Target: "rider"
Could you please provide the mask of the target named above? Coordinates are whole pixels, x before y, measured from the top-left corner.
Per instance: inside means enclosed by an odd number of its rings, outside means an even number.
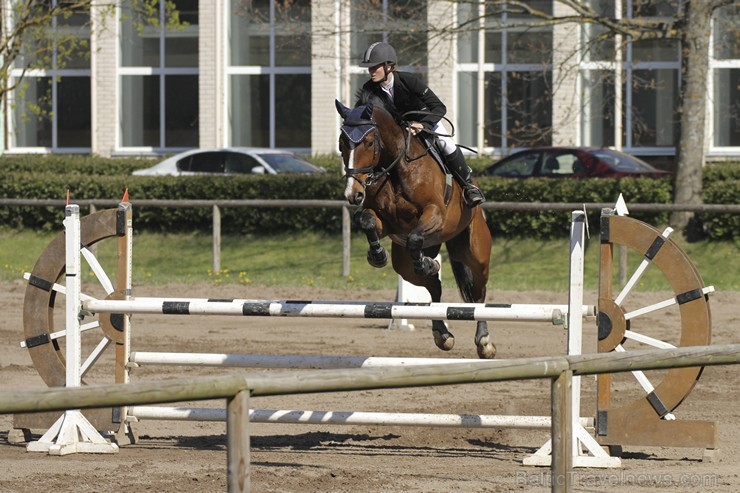
[[[368,47],[359,66],[368,68],[370,79],[363,86],[362,90],[370,92],[380,98],[388,107],[393,108],[400,114],[417,111],[424,112],[410,115],[414,121],[410,121],[409,130],[414,136],[423,130],[435,132],[446,131],[439,123],[446,112],[446,107],[431,89],[426,86],[415,74],[396,71],[397,57],[395,49],[389,44],[384,42],[375,42]],[[471,171],[466,162],[464,156],[451,137],[441,135],[437,136],[448,167],[463,188],[463,195],[466,205],[471,208],[485,202],[485,197],[479,188],[472,182]]]

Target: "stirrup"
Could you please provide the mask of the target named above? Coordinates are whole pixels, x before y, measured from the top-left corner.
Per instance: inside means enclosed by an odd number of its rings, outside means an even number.
[[[463,195],[465,204],[470,208],[478,206],[486,201],[485,197],[480,189],[474,186],[469,186],[464,188]]]

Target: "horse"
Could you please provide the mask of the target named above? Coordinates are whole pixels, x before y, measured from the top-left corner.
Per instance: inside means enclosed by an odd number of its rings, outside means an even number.
[[[392,240],[391,255],[393,269],[407,282],[427,289],[433,302],[441,302],[442,286],[438,274],[441,265],[434,259],[445,244],[459,292],[466,303],[485,303],[492,238],[481,207],[469,208],[464,204],[462,188],[443,169],[431,154],[429,145],[418,136],[412,136],[408,124],[393,116],[379,100],[360,101],[352,110],[336,99],[335,106],[343,120],[339,140],[339,150],[343,160],[346,185],[344,194],[349,203],[359,207],[354,219],[368,239],[367,261],[374,267],[381,268],[387,265],[388,253],[379,240],[387,236]],[[477,321],[475,340],[478,356],[483,359],[495,358],[496,349],[490,338],[487,321]],[[453,348],[455,339],[443,320],[432,320],[432,329],[435,345],[447,352]]]

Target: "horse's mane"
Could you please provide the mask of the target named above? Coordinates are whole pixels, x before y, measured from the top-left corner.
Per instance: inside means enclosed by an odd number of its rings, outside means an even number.
[[[356,100],[355,107],[371,104],[375,107],[379,107],[389,113],[398,124],[402,124],[403,120],[395,107],[386,105],[385,101],[373,92],[365,88],[360,88],[356,94]]]
[[[380,98],[372,92],[367,89],[363,87],[358,90],[355,95],[356,102],[354,107],[357,107],[368,104],[372,104],[375,106],[382,106],[385,110],[385,105],[381,98]]]

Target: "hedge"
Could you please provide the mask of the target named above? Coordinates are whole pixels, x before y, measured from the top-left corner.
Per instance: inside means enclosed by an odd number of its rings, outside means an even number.
[[[70,156],[20,156],[1,158],[0,165],[4,178],[0,183],[0,197],[39,199],[63,198],[68,188],[73,199],[116,199],[128,188],[131,201],[139,199],[300,199],[343,200],[344,181],[338,170],[341,166],[336,156],[317,157],[312,160],[330,171],[321,175],[298,175],[149,177],[129,175],[135,169],[151,166],[155,161],[135,158],[105,158]],[[490,201],[540,202],[613,203],[621,191],[628,203],[671,203],[672,185],[669,179],[634,178],[570,180],[529,179],[524,180],[481,177],[477,180]],[[222,208],[222,227],[225,234],[267,234],[283,231],[320,231],[334,233],[341,230],[340,210],[336,208]],[[542,238],[567,236],[571,216],[563,211],[510,211],[488,210],[486,214],[492,233],[500,237],[524,236]],[[211,209],[203,207],[183,208],[163,208],[141,207],[134,209],[136,229],[165,232],[208,231],[211,227]],[[734,163],[707,166],[704,175],[704,202],[737,204],[740,194],[740,166]],[[0,223],[12,228],[55,230],[60,228],[62,212],[56,207],[5,207],[0,210]],[[740,218],[734,214],[703,214],[699,216],[707,235],[714,239],[731,239],[737,235]],[[632,216],[657,226],[668,223],[668,213],[633,213]],[[599,211],[587,211],[592,231],[597,231]]]

